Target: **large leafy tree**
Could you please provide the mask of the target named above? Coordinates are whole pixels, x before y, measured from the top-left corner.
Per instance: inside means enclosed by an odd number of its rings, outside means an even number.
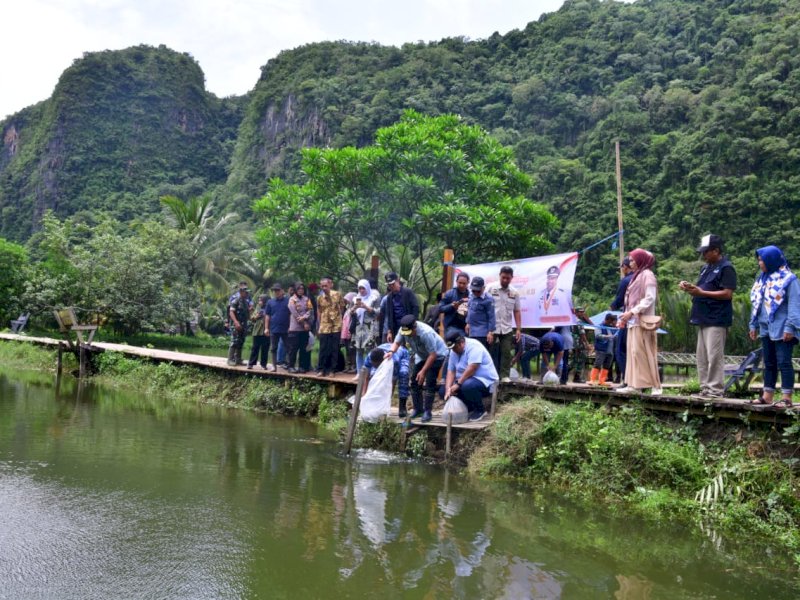
[[[23,247],[4,239],[0,237],[0,319],[1,327],[6,325],[9,319],[16,318],[16,312],[20,311],[20,297],[24,289],[25,273],[27,266],[27,255]]]
[[[377,130],[374,144],[363,148],[313,149],[303,150],[303,170],[308,182],[302,185],[290,185],[279,179],[271,180],[269,192],[255,204],[264,224],[259,234],[264,259],[277,271],[291,271],[308,278],[326,274],[345,281],[353,280],[353,263],[366,270],[364,244],[374,247],[388,267],[400,271],[399,257],[413,256],[411,267],[419,273],[419,291],[431,297],[441,282],[441,258],[444,247],[454,248],[459,262],[487,261],[540,254],[553,248],[548,238],[558,221],[542,206],[528,199],[532,180],[515,166],[512,153],[479,127],[465,124],[457,115],[428,116],[407,110],[397,124]]]

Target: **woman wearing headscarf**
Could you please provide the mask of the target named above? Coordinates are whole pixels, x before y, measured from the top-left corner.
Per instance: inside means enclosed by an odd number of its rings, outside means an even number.
[[[378,334],[377,328],[380,303],[379,294],[371,288],[370,283],[365,279],[360,279],[358,283],[358,292],[354,299],[353,305],[351,309],[351,318],[356,323],[352,339],[352,344],[356,351],[356,367],[359,373],[364,364],[367,354],[375,347]]]
[[[625,387],[617,388],[617,392],[626,393],[640,391],[645,388],[651,388],[651,395],[660,395],[662,391],[658,369],[657,348],[657,325],[655,316],[657,301],[657,280],[652,270],[655,260],[653,254],[638,247],[629,254],[630,265],[634,273],[625,294],[625,311],[619,317],[620,327],[627,327],[627,357],[625,373]]]
[[[754,341],[760,337],[762,345],[764,366],[763,373],[763,395],[752,403],[792,406],[792,396],[794,385],[794,371],[792,361],[793,346],[799,341],[797,337],[800,326],[800,285],[795,274],[790,270],[782,251],[777,246],[767,246],[757,250],[756,255],[760,269],[750,293],[752,307],[749,328],[749,337]],[[777,375],[780,370],[781,376],[781,399],[773,403]]]

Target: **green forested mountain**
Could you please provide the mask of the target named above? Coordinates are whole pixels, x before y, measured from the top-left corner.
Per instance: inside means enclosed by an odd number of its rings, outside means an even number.
[[[24,240],[39,223],[45,210],[52,209],[59,217],[82,213],[88,218],[98,211],[106,211],[125,221],[160,210],[158,199],[163,194],[195,195],[224,182],[241,111],[241,100],[220,100],[205,91],[203,73],[192,57],[165,48],[141,47],[87,54],[63,73],[51,98],[1,122],[4,143],[0,157],[0,236]]]
[[[733,254],[744,257],[766,242],[783,246],[789,256],[800,260],[800,237],[796,231],[800,179],[800,52],[800,0],[640,0],[632,4],[595,0],[569,0],[560,10],[505,35],[496,34],[485,40],[446,39],[432,44],[410,43],[398,48],[362,43],[318,43],[287,51],[265,64],[255,89],[245,99],[221,101],[204,92],[202,74],[193,59],[166,49],[140,48],[89,55],[65,72],[52,98],[1,123],[5,143],[0,163],[1,234],[23,239],[44,208],[55,207],[60,214],[107,209],[124,218],[156,209],[156,197],[165,191],[184,197],[228,178],[216,201],[247,213],[275,175],[293,183],[301,180],[299,149],[306,146],[368,145],[377,128],[396,122],[406,107],[428,114],[457,113],[514,149],[519,166],[534,178],[533,198],[547,205],[562,221],[555,242],[559,250],[580,249],[616,229],[613,143],[621,140],[627,248],[643,244],[662,258],[691,259],[700,235],[711,230],[725,237]],[[586,254],[580,273],[584,286],[599,287],[609,270],[592,268],[616,255],[607,244]],[[239,122],[238,103],[245,105],[232,153],[232,128]]]

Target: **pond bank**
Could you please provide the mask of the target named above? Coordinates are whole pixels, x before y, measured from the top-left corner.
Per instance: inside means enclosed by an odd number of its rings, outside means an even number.
[[[675,418],[656,416],[633,404],[624,408],[598,408],[582,402],[565,406],[534,398],[524,398],[500,406],[495,426],[486,432],[456,436],[450,461],[483,478],[510,478],[523,480],[538,488],[556,488],[584,501],[603,502],[613,513],[632,513],[657,522],[698,523],[718,534],[739,537],[745,533],[769,539],[777,552],[770,560],[785,562],[786,570],[795,573],[800,565],[800,497],[797,479],[799,424],[792,425],[780,431],[750,423],[723,423],[713,419],[685,415]],[[320,384],[295,382],[290,386],[254,377],[233,377],[196,368],[150,363],[108,352],[98,357],[99,374],[92,378],[98,384],[137,390],[173,403],[200,402],[311,418],[332,430],[344,430],[348,408],[344,402],[329,400]],[[7,367],[54,371],[56,352],[26,344],[0,343],[0,361]],[[403,430],[394,424],[359,425],[356,446],[399,451]],[[405,452],[414,456],[442,461],[444,441],[440,431],[423,430],[409,437]]]

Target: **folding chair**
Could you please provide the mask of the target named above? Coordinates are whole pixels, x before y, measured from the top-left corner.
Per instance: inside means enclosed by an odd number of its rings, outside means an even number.
[[[759,348],[749,353],[737,368],[727,368],[724,370],[725,382],[724,393],[726,393],[731,389],[739,393],[748,391],[750,382],[756,374],[761,372],[762,349]]]

